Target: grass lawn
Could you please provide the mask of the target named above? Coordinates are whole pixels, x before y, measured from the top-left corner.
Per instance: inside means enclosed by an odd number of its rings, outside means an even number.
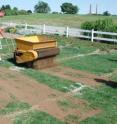
[[[71,49],[71,47],[74,48],[79,49],[79,53],[85,53],[93,51],[99,49],[102,51],[108,51],[112,49],[117,49],[117,44],[113,44],[109,43],[111,44],[106,43],[94,42],[93,43],[89,40],[82,40],[78,38],[73,38],[71,37],[67,38],[63,36],[48,36],[54,38],[57,40],[58,46],[63,46],[63,47],[67,45],[68,47],[69,45]]]
[[[7,21],[21,23],[26,23],[26,22],[30,24],[43,24],[50,25],[61,26],[65,26],[76,27],[76,28],[80,27],[81,23],[85,22],[86,21],[94,21],[98,19],[102,19],[111,18],[116,24],[117,22],[117,16],[112,16],[108,17],[104,16],[86,15],[71,15],[65,14],[67,15],[59,14],[33,14],[29,15],[24,15],[10,16],[6,16],[0,19],[2,21],[4,21],[9,22]]]
[[[31,106],[29,104],[18,101],[13,101],[15,102],[11,102],[4,108],[0,109],[0,115],[3,115],[17,111],[20,111],[25,109],[25,110],[30,108]]]
[[[72,67],[73,69],[77,69],[86,71],[92,73],[101,74],[114,72],[112,71],[117,70],[117,61],[113,61],[117,58],[117,53],[114,54],[100,55],[94,55],[82,57],[68,60],[66,61],[67,60],[60,62],[65,66]]]
[[[105,85],[103,86],[96,89],[97,90],[87,89],[87,88],[82,91],[82,95],[78,96],[79,97],[88,101],[89,102],[89,106],[93,108],[99,107],[102,111],[101,113],[97,115],[87,119],[81,122],[80,124],[116,124],[117,120],[117,94],[116,96],[117,92],[117,89],[115,88],[113,88]]]
[[[103,84],[103,85],[99,87],[96,89],[84,88],[86,89],[82,90],[81,94],[76,96],[76,97],[87,100],[90,108],[98,108],[102,110],[102,112],[95,116],[89,118],[79,123],[82,124],[116,124],[117,120],[117,89],[107,85]],[[104,74],[113,73],[110,77],[116,84],[117,80],[117,52],[113,52],[115,53],[108,53],[104,55],[95,55],[87,56],[79,58],[62,61],[61,60],[61,65],[71,67],[77,70],[77,69],[89,72],[90,73],[95,73],[100,75]],[[112,49],[117,49],[117,45],[115,44],[108,44],[95,42],[93,43],[86,41],[80,40],[76,38],[68,38],[56,36],[52,36],[57,39],[58,43],[58,45],[63,47],[67,45],[70,45],[66,47],[61,49],[61,52],[58,58],[59,59],[63,58],[67,56],[72,56],[77,54],[88,53],[96,50],[99,49],[102,51],[109,51]],[[75,82],[73,82],[59,78],[55,76],[52,76],[43,72],[32,69],[24,69],[22,73],[27,75],[36,80],[39,82],[43,83],[54,89],[61,90],[59,91],[67,92],[65,88],[63,87],[68,87]],[[65,123],[51,116],[46,113],[38,111],[32,111],[27,113],[16,117],[14,124],[63,124]],[[0,114],[5,114],[19,110],[27,109],[31,107],[30,106],[24,103],[9,103],[5,108],[0,110]],[[0,66],[11,67],[9,66],[14,66],[14,64],[6,60],[0,64]],[[73,106],[66,101],[60,101],[59,104],[65,107],[69,107]]]
[[[65,79],[62,79],[58,77],[47,74],[40,71],[39,71],[32,69],[27,69],[22,72],[27,75],[40,83],[43,83],[54,89],[59,90],[63,92],[67,92],[70,91],[65,88],[66,87],[69,89],[70,86],[76,83]]]
[[[13,114],[11,113],[20,111],[24,110],[27,110],[27,112],[21,114],[16,116],[14,119],[14,120],[13,124],[65,124],[65,123],[59,120],[44,112],[42,112],[34,110],[28,112],[28,108],[29,110],[31,106],[26,103],[25,103],[18,101],[14,101],[16,102],[12,102],[8,104],[5,108],[1,109],[0,110],[0,114],[1,116],[11,114],[9,113]]]
[[[113,81],[117,82],[117,70],[111,74],[110,79]]]
[[[20,115],[22,116],[17,116],[14,122],[14,124],[65,124],[65,123],[55,118],[44,112],[37,111],[33,111],[25,114]]]
[[[1,50],[0,48],[0,54],[13,53],[15,44],[14,41],[15,40],[12,40],[14,44],[14,47],[10,39],[7,39],[3,38],[5,39],[0,39],[2,45],[3,45]]]

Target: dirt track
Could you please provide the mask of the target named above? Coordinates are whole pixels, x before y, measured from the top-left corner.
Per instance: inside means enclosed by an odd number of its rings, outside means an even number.
[[[0,68],[0,102],[0,108],[4,108],[9,102],[16,100],[22,101],[30,104],[31,106],[32,104],[32,108],[38,109],[38,110],[46,112],[55,117],[62,120],[70,114],[72,114],[81,118],[87,118],[87,113],[89,110],[83,113],[82,108],[86,108],[84,107],[88,104],[87,103],[86,101],[75,98],[70,94],[63,93],[50,88],[49,87],[45,85],[35,81],[28,77],[23,75],[19,72],[13,71],[6,68]],[[69,101],[71,101],[71,104],[76,105],[80,105],[80,108],[76,108],[70,107],[65,110],[58,105],[58,101],[64,100],[66,99]],[[94,111],[91,109],[91,116],[92,116],[98,113],[97,112],[93,112],[96,111],[98,110],[94,110]],[[0,119],[0,123],[5,124],[7,124],[6,123],[1,120]],[[17,112],[15,112],[14,115],[17,115]],[[86,117],[83,116],[85,116],[86,114]]]
[[[76,82],[82,83],[82,84],[95,87],[96,86],[102,85],[97,81],[97,79],[102,80],[100,79],[105,80],[109,80],[106,78],[97,76],[94,74],[90,74],[86,72],[78,70],[75,70],[71,68],[67,67],[57,66],[59,67],[50,68],[42,70],[43,72],[53,75],[66,79]]]
[[[0,124],[12,124],[12,121],[8,119],[4,118],[0,118]]]

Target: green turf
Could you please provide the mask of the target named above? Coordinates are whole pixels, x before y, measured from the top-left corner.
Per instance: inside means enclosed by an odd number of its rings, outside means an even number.
[[[115,60],[116,57],[117,59],[117,53],[113,53],[115,54],[100,55],[94,55],[82,57],[68,60],[65,60],[61,62],[64,66],[72,67],[73,69],[77,69],[87,71],[87,72],[99,74],[110,73],[117,69],[117,62],[113,60]]]
[[[12,53],[13,55],[15,44],[14,40],[10,40],[10,39],[1,39],[0,41],[1,41],[1,44],[2,44],[2,49],[0,49],[0,54],[8,54],[8,53]],[[13,41],[13,44],[12,44],[12,41]],[[14,44],[14,45],[13,44]]]
[[[8,68],[12,66],[15,66],[14,63],[11,62],[7,60],[2,60],[0,63],[0,67],[7,67]]]
[[[108,51],[112,49],[117,49],[117,44],[111,43],[110,44],[101,42],[93,42],[93,43],[89,40],[82,40],[78,38],[73,38],[71,37],[67,38],[63,36],[48,36],[54,38],[57,40],[58,46],[64,46],[69,45],[69,46],[74,48],[74,47],[78,49],[79,49],[80,54],[81,53],[85,53],[90,52],[93,50],[100,49],[102,51]]]
[[[110,79],[113,81],[117,82],[117,70],[111,74]]]
[[[91,49],[89,48],[90,49],[80,46],[82,47],[66,47],[60,50],[60,55],[57,57],[61,58],[75,56],[81,54],[89,53],[94,51],[94,50],[92,47]]]
[[[97,88],[96,90],[88,89],[87,88],[82,91],[80,95],[76,96],[83,99],[88,100],[89,106],[91,108],[98,108],[102,110],[102,112],[101,113],[97,115],[80,122],[80,124],[116,124],[117,120],[117,91],[116,87],[113,88],[108,85],[108,86],[104,85],[104,86]],[[71,67],[77,70],[78,69],[90,72],[90,73],[103,74],[109,73],[113,72],[113,75],[109,78],[112,79],[116,84],[117,80],[117,74],[115,70],[117,70],[117,54],[116,52],[112,54],[100,55],[95,55],[79,58],[69,60],[65,61],[62,61],[61,64],[65,66]],[[61,55],[58,58],[69,56],[73,57],[71,56],[78,54],[91,52],[95,50],[99,49],[103,51],[108,51],[114,48],[117,48],[117,45],[113,44],[97,43],[92,43],[88,41],[78,40],[80,39],[74,38],[69,38],[54,36],[58,41],[59,46],[64,46],[69,45],[71,46],[67,48],[63,48],[63,51],[61,51]],[[59,91],[67,92],[67,90],[63,88],[65,87],[70,87],[70,85],[74,83],[68,80],[65,80],[49,74],[43,73],[39,71],[31,69],[27,69],[23,70],[23,74],[25,74],[41,83],[43,83],[54,89],[61,90]],[[33,111],[26,114],[22,114],[21,116],[16,117],[15,124],[62,124],[64,123],[60,121],[45,113],[37,111]],[[25,108],[24,106],[26,105],[17,105],[13,103],[8,104],[5,109],[1,109],[0,112],[2,114],[24,109]],[[4,66],[9,67],[15,65],[9,61],[6,60],[0,64],[0,66]],[[67,106],[68,107],[72,105],[67,102],[68,101],[64,101],[60,103],[63,107]],[[74,119],[76,123],[79,118],[78,118],[71,116],[71,119]]]
[[[102,19],[111,18],[116,24],[117,22],[117,16],[109,16],[111,17],[103,16],[87,15],[73,15],[65,14],[67,15],[63,14],[33,14],[29,15],[24,15],[10,16],[6,16],[2,18],[1,17],[1,21],[5,21],[9,22],[7,21],[21,23],[25,24],[24,23],[26,22],[30,24],[44,24],[48,25],[63,26],[78,27],[80,27],[81,23],[85,22],[86,21],[94,21],[98,19]]]
[[[29,109],[31,106],[28,104],[23,102],[17,101],[13,102],[10,102],[5,108],[1,109],[0,110],[0,115],[4,115],[9,113],[22,110],[27,109]]]
[[[75,109],[79,108],[80,105],[72,103],[71,101],[67,100],[61,100],[57,102],[59,103],[58,104],[60,108],[64,111],[66,111],[70,109],[71,107],[71,109]]]
[[[59,120],[54,117],[53,117],[48,114],[44,112],[34,111],[24,114],[20,115],[22,116],[17,116],[14,122],[14,124],[65,124],[65,123]]]
[[[110,86],[103,85],[103,86],[96,89],[95,90],[87,88],[82,91],[82,95],[78,96],[79,97],[88,101],[90,107],[93,108],[98,108],[102,111],[101,113],[97,115],[87,119],[81,122],[80,124],[116,124],[117,120],[117,94],[116,96],[117,92],[116,86],[115,88],[113,88]]]
[[[75,84],[75,82],[64,79],[54,76],[50,75],[51,74],[43,73],[43,72],[31,69],[27,69],[23,71],[23,73],[29,76],[34,79],[40,83],[42,83],[48,85],[48,86],[57,90],[64,91],[62,92],[67,92],[70,90],[68,90],[71,85],[74,84]],[[66,89],[67,86],[68,89]]]
[[[56,39],[59,47],[61,48],[60,51],[60,56],[59,54],[58,58],[70,57],[75,56],[81,54],[85,54],[90,53],[97,50],[98,48],[100,51],[104,51],[108,52],[112,49],[117,49],[117,44],[111,44],[96,42],[93,43],[87,40],[81,40],[77,38],[68,38],[61,36],[50,36],[48,37],[52,37]]]

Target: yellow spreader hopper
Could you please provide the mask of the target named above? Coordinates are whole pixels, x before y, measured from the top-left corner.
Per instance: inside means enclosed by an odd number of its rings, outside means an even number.
[[[57,54],[58,56],[59,52],[59,48],[57,46],[57,41],[55,39],[51,39],[45,36],[41,36],[41,35],[39,36],[29,36],[17,38],[15,39],[16,43],[16,49],[14,53],[14,59],[18,64],[21,63],[27,63],[27,65],[31,66],[29,67],[39,68],[39,69],[53,66],[55,64],[54,60]]]

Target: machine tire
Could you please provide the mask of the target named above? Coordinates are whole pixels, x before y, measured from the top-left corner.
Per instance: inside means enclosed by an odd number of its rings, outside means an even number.
[[[28,62],[27,65],[28,68],[32,68],[33,66],[33,62],[31,61],[32,62]]]
[[[13,61],[16,65],[16,53],[14,51],[13,59]]]

